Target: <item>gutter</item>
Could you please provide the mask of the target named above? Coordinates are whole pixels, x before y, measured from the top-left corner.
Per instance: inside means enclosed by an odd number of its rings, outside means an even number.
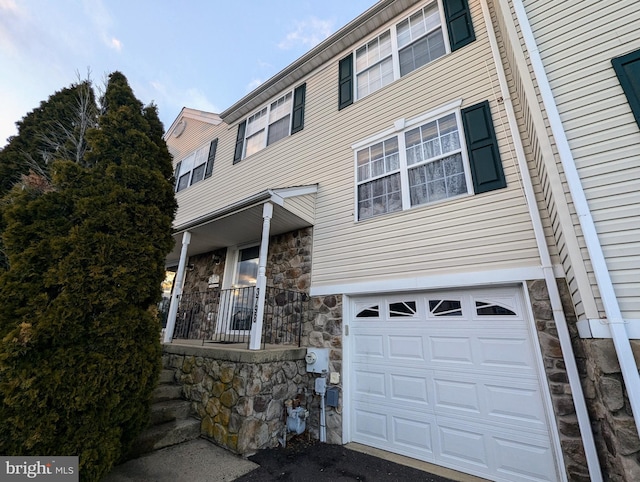
[[[638,433],[640,434],[640,375],[633,354],[629,338],[600,242],[569,144],[540,54],[523,4],[521,0],[513,0],[514,8],[530,58],[541,96],[564,170],[567,184],[576,210],[604,308],[623,378]]]
[[[602,475],[588,412],[575,357],[556,279],[539,212],[524,150],[520,136],[513,105],[511,100],[489,9],[486,0],[480,0],[494,62],[510,130],[512,134],[517,160],[526,201],[533,227],[545,280],[549,294],[554,319],[571,389],[578,422],[585,451],[590,478],[594,482],[602,482]],[[566,468],[560,476],[566,481]],[[561,447],[556,447],[561,450],[557,454],[562,455]],[[560,456],[560,465],[564,462]]]

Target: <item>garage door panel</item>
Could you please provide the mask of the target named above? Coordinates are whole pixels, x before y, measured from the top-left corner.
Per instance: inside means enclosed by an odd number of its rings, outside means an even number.
[[[397,415],[391,416],[391,421],[393,432],[392,440],[395,445],[404,447],[404,451],[411,451],[416,450],[421,453],[433,454],[432,430],[435,425],[433,420],[416,420],[415,414],[407,414],[410,416],[405,416]]]
[[[490,384],[485,384],[484,387],[487,404],[490,409],[487,417],[497,422],[501,422],[509,424],[519,424],[532,429],[546,430],[546,419],[542,404],[541,395],[537,386],[534,384],[527,386],[523,384],[517,388],[514,383],[509,386]]]
[[[428,336],[431,356],[430,361],[435,364],[454,364],[462,366],[473,366],[473,356],[472,352],[471,341],[468,336]]]
[[[354,393],[357,395],[369,396],[383,398],[387,397],[386,378],[385,373],[374,372],[356,369],[354,372]]]
[[[547,440],[542,437],[538,439],[531,437],[524,438],[513,435],[507,439],[497,435],[492,438],[496,456],[496,472],[504,476],[504,480],[511,481],[553,481],[557,479],[553,465],[548,463],[549,459],[553,457],[552,452]]]
[[[489,456],[486,449],[485,435],[482,430],[469,426],[460,426],[453,424],[447,424],[446,421],[438,420],[438,437],[440,449],[440,453],[436,455],[436,459],[442,460],[453,466],[462,466],[486,473],[490,470],[490,466]]]
[[[429,404],[428,387],[429,381],[422,373],[414,376],[407,374],[389,373],[391,391],[390,395],[392,400],[425,404]]]
[[[453,416],[459,419],[469,417],[469,423],[483,422],[510,427],[517,426],[534,433],[545,432],[547,428],[544,410],[537,380],[524,380],[513,377],[500,377],[477,374],[471,378],[465,374],[437,371],[433,375],[434,386],[433,390],[434,410],[436,415]]]
[[[431,398],[432,372],[415,369],[407,369],[390,366],[379,367],[379,371],[372,371],[371,367],[367,365],[353,368],[354,378],[353,382],[354,388],[352,392],[355,401],[360,401],[365,405],[369,403],[384,404],[385,409],[392,410],[396,408],[406,409],[412,411],[433,411]]]
[[[359,408],[355,410],[354,424],[355,434],[360,440],[374,439],[380,442],[385,442],[389,440],[387,414],[377,412]]]
[[[452,380],[449,378],[438,378],[437,375],[434,379],[434,403],[436,412],[453,413],[463,414],[477,416],[481,415],[480,397],[478,384],[472,381]]]
[[[358,441],[376,447],[387,450],[391,447],[394,452],[428,461],[433,461],[435,428],[436,424],[433,415],[427,413],[408,410],[379,410],[380,407],[368,407],[358,404],[355,409],[354,428]]]
[[[425,352],[422,337],[418,336],[415,333],[403,335],[399,334],[389,335],[387,339],[388,347],[389,359],[406,360],[421,362],[425,362]]]
[[[371,334],[354,334],[354,356],[362,356],[376,358],[384,358],[384,336]]]
[[[527,334],[524,332],[521,336],[499,337],[493,337],[481,336],[477,339],[480,355],[480,364],[487,366],[500,367],[525,371],[529,372],[534,370],[534,360]]]
[[[553,455],[548,436],[525,434],[517,430],[480,423],[472,425],[460,420],[443,417],[437,417],[440,452],[435,454],[436,460],[441,460],[443,464],[452,467],[465,468],[479,475],[506,482],[535,481],[551,481],[556,480],[555,467],[553,463]]]

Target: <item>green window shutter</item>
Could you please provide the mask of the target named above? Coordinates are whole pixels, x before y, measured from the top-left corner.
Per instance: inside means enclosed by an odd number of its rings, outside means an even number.
[[[177,191],[179,179],[179,174],[182,161],[178,162],[175,168],[174,175],[175,182],[174,191]]]
[[[501,161],[496,137],[491,116],[490,106],[488,101],[483,102],[466,108],[461,111],[475,194],[477,194],[506,187],[506,181]]]
[[[233,163],[235,164],[241,161],[243,152],[245,131],[246,129],[246,120],[238,125],[238,129],[236,142]]]
[[[339,61],[339,110],[340,110],[352,104],[354,99],[353,90],[353,54],[351,54]]]
[[[304,112],[305,106],[306,88],[306,84],[303,84],[295,89],[293,99],[293,106],[291,130],[291,134],[295,133],[302,130],[304,126]]]
[[[218,142],[217,138],[211,142],[205,172],[204,179],[208,178],[212,176],[212,174]]]
[[[612,64],[621,86],[629,104],[636,121],[640,128],[640,49],[629,54],[616,58],[612,59]]]
[[[450,43],[451,51],[454,51],[474,41],[475,37],[471,16],[467,0],[444,0],[443,2],[445,15]]]

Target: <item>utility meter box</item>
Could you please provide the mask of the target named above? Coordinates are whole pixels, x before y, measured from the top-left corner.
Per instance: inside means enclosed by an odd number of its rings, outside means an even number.
[[[307,366],[307,372],[318,373],[320,374],[328,372],[329,348],[307,348],[307,353],[305,359]]]

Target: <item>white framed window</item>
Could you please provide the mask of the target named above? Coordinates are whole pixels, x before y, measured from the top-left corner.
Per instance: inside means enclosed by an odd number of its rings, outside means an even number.
[[[260,150],[265,147],[267,116],[267,109],[266,107],[252,115],[247,119],[246,136],[246,140],[244,157],[248,156]]]
[[[441,14],[437,2],[434,1],[402,21],[395,25],[397,41],[400,76],[403,76],[424,65],[446,54],[447,50],[444,39]]]
[[[392,82],[394,79],[391,36],[390,31],[387,31],[356,50],[355,56],[357,93],[357,98],[361,98]]]
[[[365,141],[354,146],[356,170],[356,211],[358,220],[363,220],[387,213],[409,209],[418,206],[467,195],[473,193],[469,162],[467,157],[460,113],[453,105],[460,106],[459,101],[433,113],[421,116],[406,123],[402,129],[382,136],[369,142]]]
[[[208,155],[209,145],[206,145],[193,152],[181,161],[178,170],[176,192],[180,191],[204,178],[205,171]]]
[[[179,162],[176,166],[174,175],[176,182],[175,191],[178,192],[212,175],[213,167],[217,148],[218,138],[203,146],[191,153]]]
[[[390,25],[388,29],[355,50],[355,59],[356,99],[362,98],[389,84],[395,80],[432,61],[447,54],[450,50],[448,44],[444,41],[445,31],[442,12],[438,1],[433,0],[400,21]]]
[[[249,116],[239,124],[234,159],[235,163],[294,133],[304,129],[304,110],[306,91],[306,84],[302,84],[293,90],[280,96]]]
[[[267,142],[266,144],[269,145],[289,135],[290,129],[290,122],[292,107],[292,93],[291,91],[271,104],[269,110],[269,120]]]

